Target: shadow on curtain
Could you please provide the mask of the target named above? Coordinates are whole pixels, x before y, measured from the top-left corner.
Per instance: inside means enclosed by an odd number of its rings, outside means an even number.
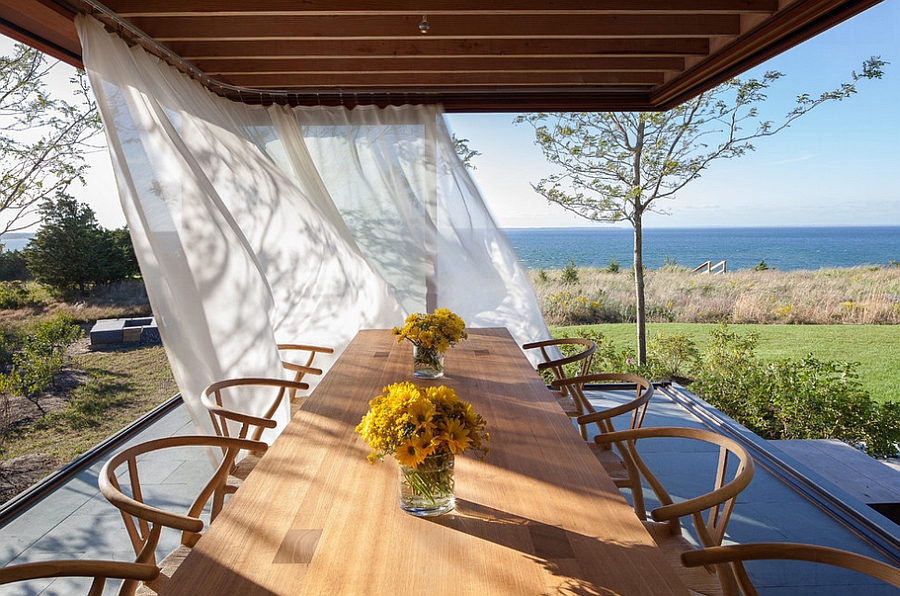
[[[84,59],[104,122],[122,204],[152,305],[177,383],[199,431],[212,432],[198,395],[212,381],[241,376],[284,377],[276,343],[291,342],[334,346],[336,358],[359,329],[394,327],[409,313],[445,307],[457,312],[471,327],[506,326],[519,343],[549,337],[534,292],[510,245],[498,230],[470,176],[456,154],[439,108],[427,106],[344,108],[300,108],[249,106],[222,99],[140,48],[131,48],[88,16],[75,20],[82,40]],[[256,414],[259,401],[247,396],[247,410]],[[277,416],[283,428],[289,414],[287,403]],[[326,370],[333,360],[317,360]]]

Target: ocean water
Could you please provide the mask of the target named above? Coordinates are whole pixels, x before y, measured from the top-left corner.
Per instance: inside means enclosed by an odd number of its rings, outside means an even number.
[[[767,267],[782,270],[841,268],[863,265],[886,265],[900,260],[900,226],[876,227],[816,227],[643,229],[643,255],[645,268],[656,269],[669,263],[693,269],[707,261],[714,263],[725,260],[728,270],[751,269],[764,260]],[[633,231],[629,228],[615,228],[599,225],[589,228],[520,228],[503,230],[526,269],[561,269],[573,260],[577,267],[606,267],[613,258],[624,270],[632,265]]]
[[[824,227],[644,229],[644,262],[646,268],[657,269],[668,263],[694,268],[709,260],[714,264],[725,259],[728,270],[751,269],[763,259],[769,268],[787,270],[854,267],[860,265],[885,265],[900,261],[900,226],[876,227]],[[599,226],[586,228],[523,228],[503,230],[526,269],[562,269],[572,260],[579,267],[606,267],[614,258],[624,270],[632,264],[632,229]],[[10,233],[1,239],[5,251],[24,248],[32,234],[26,233]]]

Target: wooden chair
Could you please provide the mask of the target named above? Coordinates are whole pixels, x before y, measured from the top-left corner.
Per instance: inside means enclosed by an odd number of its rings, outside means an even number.
[[[278,423],[272,418],[283,400],[293,395],[298,391],[308,389],[308,383],[279,379],[246,377],[226,380],[214,383],[208,386],[201,396],[201,402],[208,412],[216,435],[222,437],[248,438],[259,442],[264,431],[269,428],[275,428]],[[270,402],[261,416],[252,415],[227,407],[224,403],[232,401],[227,398],[237,393],[257,392],[271,390]],[[227,480],[225,492],[229,494],[235,492],[259,461],[263,453],[249,452],[232,466]]]
[[[724,567],[732,574],[738,590],[731,586],[723,586],[725,596],[760,596],[752,584],[745,569],[744,562],[752,560],[786,560],[805,561],[829,565],[846,569],[869,576],[896,587],[900,588],[900,569],[869,557],[834,548],[794,543],[753,543],[737,545],[712,547],[683,553],[681,557],[683,565],[687,567],[711,566]]]
[[[566,388],[585,413],[577,417],[576,421],[583,437],[588,441],[589,434],[588,427],[593,424],[601,435],[617,431],[612,420],[616,417],[630,413],[629,429],[640,428],[654,390],[652,383],[642,377],[630,374],[610,373],[596,373],[588,375],[553,381],[551,386],[555,387]],[[592,450],[618,488],[632,488],[633,482],[622,457],[610,443],[589,441]],[[598,384],[605,389],[615,389],[620,385],[635,386],[635,397],[627,402],[613,407],[600,410],[595,409],[585,395],[584,386],[590,384]],[[634,508],[640,519],[646,517],[641,491],[634,491]]]
[[[107,579],[119,579],[123,580],[116,594],[120,596],[132,596],[141,582],[150,582],[160,574],[156,565],[103,560],[49,560],[37,562],[12,565],[0,568],[0,585],[5,584],[46,578],[75,577],[94,578],[87,596],[99,596],[103,593]]]
[[[223,507],[226,480],[235,458],[241,450],[266,451],[266,443],[236,438],[189,435],[162,438],[141,443],[120,451],[107,461],[99,474],[99,488],[108,501],[120,510],[136,556],[135,562],[157,566],[155,553],[163,526],[182,531],[180,546],[166,556],[158,565],[160,573],[156,579],[142,584],[135,592],[140,595],[155,594],[168,579],[199,538],[205,526],[201,516],[206,505],[210,503],[210,521],[214,520]],[[174,448],[222,449],[224,453],[221,461],[208,480],[199,490],[196,498],[188,505],[186,513],[176,513],[146,503],[141,483],[141,470],[146,464],[148,454],[156,454]],[[120,477],[127,481],[127,490],[123,491],[119,481]]]
[[[334,354],[333,348],[327,347],[302,344],[280,344],[277,346],[279,351],[293,353],[306,353],[304,364],[299,364],[288,360],[282,359],[282,364],[285,369],[294,373],[294,378],[291,380],[300,383],[306,374],[322,375],[323,371],[312,366],[314,360],[317,354]],[[295,390],[291,390],[289,396],[291,407],[291,415],[293,416],[302,405],[306,396],[298,397]]]
[[[551,371],[556,381],[562,380],[569,377],[566,371],[567,365],[577,365],[577,376],[585,376],[588,372],[597,346],[592,340],[581,338],[560,338],[527,343],[522,346],[523,350],[539,349],[544,360],[537,367],[538,372]],[[555,394],[556,399],[564,411],[569,417],[574,418],[586,413],[570,393],[570,386],[560,386]],[[560,346],[573,346],[581,351],[571,355],[558,358]]]
[[[703,548],[721,546],[738,494],[751,482],[754,470],[753,461],[748,452],[736,441],[714,432],[693,428],[659,427],[619,431],[598,435],[594,440],[599,444],[614,445],[622,456],[632,482],[631,491],[634,496],[643,491],[641,479],[647,483],[660,505],[650,512],[651,521],[642,516],[642,522],[687,587],[695,594],[710,595],[724,594],[722,586],[733,583],[730,576],[717,575],[715,568],[687,568],[680,564],[682,553],[693,550],[694,546],[682,535],[681,517],[690,517],[698,540]],[[675,438],[703,442],[718,448],[718,458],[710,491],[700,493],[703,489],[691,491],[702,494],[676,502],[640,456],[638,445],[645,446],[647,440],[657,438]]]

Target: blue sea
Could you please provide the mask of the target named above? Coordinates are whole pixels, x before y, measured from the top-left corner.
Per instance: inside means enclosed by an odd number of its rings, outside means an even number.
[[[876,227],[817,227],[650,229],[643,229],[643,259],[646,268],[657,269],[669,263],[693,269],[707,261],[726,261],[728,270],[751,269],[763,260],[770,269],[791,270],[852,267],[862,265],[886,265],[900,260],[900,226]],[[586,228],[520,228],[503,230],[526,269],[560,269],[573,261],[577,267],[605,268],[614,259],[624,270],[632,265],[633,232],[631,228],[599,226]]]
[[[644,229],[644,267],[657,269],[668,263],[693,269],[708,260],[715,264],[725,259],[728,270],[751,269],[764,260],[767,267],[782,270],[841,268],[863,265],[886,265],[900,260],[900,226],[875,227],[821,227]],[[572,260],[577,267],[605,268],[613,258],[624,269],[631,267],[633,236],[632,229],[599,226],[582,228],[524,228],[503,230],[526,269],[562,269]],[[4,251],[24,248],[33,233],[11,233],[3,236]]]

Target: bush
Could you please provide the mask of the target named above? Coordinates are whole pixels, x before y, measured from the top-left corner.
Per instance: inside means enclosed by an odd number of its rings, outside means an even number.
[[[762,258],[759,263],[755,266],[753,268],[754,271],[766,271],[770,269]]]
[[[572,284],[577,283],[579,279],[578,274],[577,268],[575,267],[574,260],[572,260],[563,268],[562,272],[561,279],[563,283]]]
[[[0,309],[17,309],[34,304],[33,296],[22,283],[18,281],[0,281]]]
[[[611,257],[611,258],[605,270],[608,273],[618,273],[620,270],[620,264],[616,261],[615,257]]]
[[[784,359],[773,362],[760,361],[754,353],[759,338],[754,334],[738,335],[724,323],[712,331],[708,348],[701,354],[689,337],[679,334],[666,337],[661,334],[648,341],[647,364],[639,365],[632,350],[619,350],[601,333],[584,327],[561,329],[557,337],[584,337],[592,340],[598,345],[590,371],[632,373],[654,381],[673,380],[686,385],[696,394],[764,439],[839,439],[876,457],[895,457],[900,441],[900,404],[893,402],[880,404],[872,399],[859,382],[855,363],[818,360],[810,355],[800,359]],[[565,373],[570,376],[579,373],[573,364]],[[562,346],[563,355],[572,355],[574,349]]]
[[[55,374],[59,373],[63,367],[66,349],[83,336],[83,330],[66,315],[58,314],[55,318],[41,322],[34,326],[32,332],[24,337],[24,343],[19,351],[12,354],[10,372],[5,375],[0,375],[0,389],[5,393],[15,393],[29,399],[43,412],[35,396],[53,383]]]
[[[0,254],[0,281],[26,281],[32,279],[33,277],[28,269],[24,255],[20,250],[10,251],[3,250]]]
[[[857,447],[876,457],[897,456],[897,444],[900,439],[900,405],[890,402],[878,405],[859,384],[855,363],[821,361],[810,355],[799,360],[785,359],[768,363],[759,361],[754,354],[756,338],[752,336],[739,337],[722,324],[714,333],[709,349],[702,355],[695,380],[690,390],[765,439],[838,439]]]

